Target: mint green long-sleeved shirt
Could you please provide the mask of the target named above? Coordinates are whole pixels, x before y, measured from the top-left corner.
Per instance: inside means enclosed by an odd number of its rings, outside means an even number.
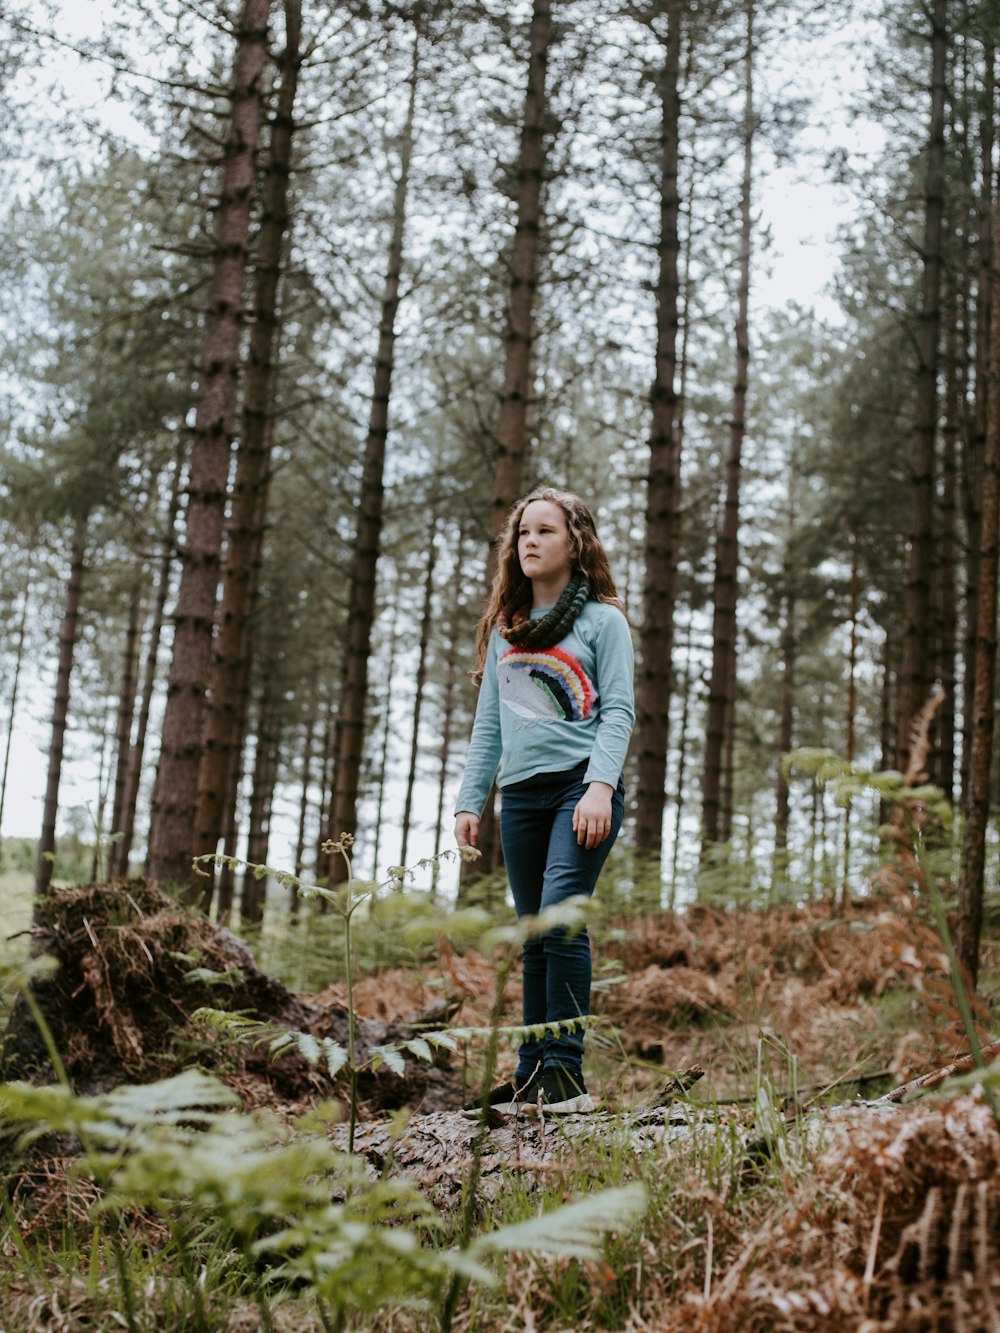
[[[495,630],[490,637],[465,771],[454,810],[481,814],[495,776],[501,788],[541,773],[560,773],[587,761],[584,782],[601,781],[615,787],[621,775],[635,718],[633,695],[634,658],[629,627],[623,612],[610,604],[589,600],[564,639],[556,646],[541,650],[521,650],[503,640]],[[545,608],[532,612],[533,619],[545,614]]]

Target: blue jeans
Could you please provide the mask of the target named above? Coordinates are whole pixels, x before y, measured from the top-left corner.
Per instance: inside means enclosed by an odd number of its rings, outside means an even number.
[[[624,787],[621,779],[612,797],[612,822],[609,837],[590,851],[579,845],[572,827],[573,810],[587,789],[583,781],[586,762],[567,772],[537,775],[503,788],[500,823],[504,859],[518,917],[535,914],[574,895],[592,895],[601,870],[621,827],[624,813]],[[525,1025],[568,1019],[590,1013],[591,951],[586,927],[571,934],[562,926],[523,944],[523,1020]],[[582,1074],[583,1028],[577,1025],[552,1036],[522,1042],[515,1078],[527,1079],[540,1061],[544,1068],[562,1068],[578,1075]]]

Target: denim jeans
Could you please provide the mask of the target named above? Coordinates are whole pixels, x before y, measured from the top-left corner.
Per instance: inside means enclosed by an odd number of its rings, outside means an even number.
[[[504,859],[518,917],[535,914],[574,895],[590,895],[624,820],[624,787],[621,779],[612,797],[612,822],[609,836],[590,851],[579,845],[572,827],[573,810],[587,789],[583,781],[587,763],[567,772],[538,775],[503,788],[500,823]],[[585,927],[570,935],[562,926],[523,944],[523,1020],[526,1025],[589,1014],[591,975],[590,941]],[[583,1027],[565,1028],[559,1035],[528,1039],[521,1045],[515,1078],[527,1079],[540,1061],[544,1068],[562,1068],[578,1075],[582,1072]]]

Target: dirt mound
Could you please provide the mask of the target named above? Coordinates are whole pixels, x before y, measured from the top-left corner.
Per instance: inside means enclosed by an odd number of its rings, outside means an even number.
[[[102,1091],[128,1081],[143,1082],[165,1077],[193,1063],[215,1071],[252,1102],[298,1103],[344,1091],[346,1075],[334,1082],[293,1048],[272,1059],[264,1044],[231,1044],[190,1018],[199,1006],[245,1013],[272,1026],[347,1044],[348,1010],[338,999],[312,1000],[292,994],[282,983],[260,971],[246,942],[138,880],[122,885],[80,887],[57,892],[39,902],[33,934],[35,953],[52,956],[59,965],[53,976],[33,983],[33,992],[75,1088],[81,1092]],[[403,1077],[383,1068],[362,1074],[360,1092],[368,1112],[406,1105],[434,1109],[457,1104],[461,1082],[440,1056],[433,1065],[408,1057]],[[37,1026],[22,998],[14,1007],[2,1045],[5,1077],[50,1077],[48,1055]],[[427,1010],[393,1022],[357,1018],[359,1061],[374,1047],[416,1035],[415,1024],[447,1021],[451,1008],[441,1001]]]

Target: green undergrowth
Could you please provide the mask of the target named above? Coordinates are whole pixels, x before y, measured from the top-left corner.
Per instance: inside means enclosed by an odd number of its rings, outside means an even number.
[[[453,1212],[439,1212],[412,1181],[334,1146],[333,1124],[349,1118],[353,1145],[357,1079],[347,1105],[248,1110],[231,1088],[193,1068],[157,1083],[84,1098],[73,1095],[63,1074],[54,1087],[0,1086],[0,1255],[0,1324],[8,1333],[37,1328],[245,1330],[268,1329],[494,1333],[513,1327],[586,1330],[687,1327],[685,1310],[710,1302],[722,1276],[754,1256],[754,1239],[785,1214],[824,1149],[827,1122],[814,1109],[876,1095],[900,1074],[907,1040],[925,1069],[932,1049],[964,1047],[953,1011],[928,985],[933,970],[891,972],[913,939],[941,958],[931,930],[950,904],[914,898],[904,930],[878,935],[880,904],[858,905],[851,917],[795,904],[753,916],[705,906],[685,919],[688,958],[660,966],[655,923],[625,911],[627,870],[618,867],[605,900],[579,906],[595,939],[597,993],[610,995],[651,967],[668,982],[684,969],[718,981],[720,998],[684,1004],[649,1023],[659,1044],[647,1055],[626,1023],[598,1022],[588,1036],[588,1081],[611,1115],[595,1120],[593,1132],[571,1142],[559,1121],[546,1122],[547,1157],[483,1178],[486,1124],[463,1161],[464,1195]],[[298,922],[274,913],[256,943],[262,965],[302,992],[399,967],[438,985],[437,949],[443,935],[456,950],[473,943],[493,963],[496,997],[461,1040],[471,1087],[486,1086],[509,1069],[517,1033],[501,1033],[504,992],[527,922],[516,929],[509,909],[456,913],[405,886],[371,886],[350,878],[342,890],[306,885]],[[631,1118],[671,1073],[696,1064],[707,1073],[670,1104],[676,1131],[666,1143],[636,1139]],[[996,1022],[1000,951],[991,939],[984,950],[983,1021]],[[858,965],[878,943],[887,951],[884,977]],[[358,1071],[352,1040],[336,1067]],[[430,1058],[400,1047],[379,1059]]]
[[[318,1110],[289,1124],[268,1113],[245,1113],[224,1104],[233,1097],[214,1081],[195,1074],[98,1098],[78,1099],[63,1089],[7,1089],[2,1108],[9,1127],[30,1127],[15,1144],[8,1133],[4,1146],[8,1183],[19,1153],[26,1167],[51,1140],[37,1140],[39,1130],[78,1139],[82,1154],[29,1209],[22,1190],[5,1205],[0,1244],[9,1262],[0,1278],[3,1327],[11,1333],[56,1323],[65,1328],[306,1329],[436,1330],[449,1327],[448,1296],[456,1279],[461,1284],[452,1312],[455,1325],[472,1331],[510,1327],[512,1305],[530,1310],[538,1328],[623,1329],[634,1312],[704,1283],[704,1273],[732,1259],[747,1228],[784,1200],[818,1149],[779,1121],[761,1118],[771,1093],[765,1061],[759,1066],[753,1117],[690,1115],[690,1133],[667,1148],[635,1150],[624,1122],[605,1124],[587,1140],[562,1143],[549,1164],[532,1173],[513,1170],[474,1211],[471,1235],[463,1236],[460,1216],[438,1214],[407,1180],[368,1177],[361,1164],[332,1148],[324,1130],[334,1112]],[[546,1132],[556,1141],[563,1135],[557,1121]]]

